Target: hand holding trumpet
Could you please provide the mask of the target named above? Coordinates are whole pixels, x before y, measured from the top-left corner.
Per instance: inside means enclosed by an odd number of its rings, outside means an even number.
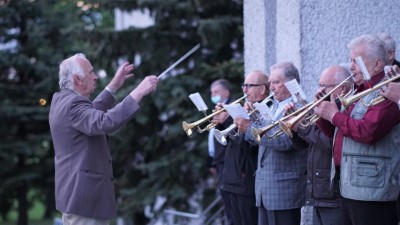
[[[217,124],[222,124],[229,116],[229,114],[225,111],[222,112],[216,115],[212,118],[211,122]],[[214,113],[216,111],[218,111],[224,108],[222,103],[217,103],[215,107]]]
[[[328,121],[332,122],[333,117],[339,110],[336,103],[335,98],[333,95],[330,95],[330,101],[321,101],[314,109],[314,113],[318,116]]]
[[[394,102],[399,103],[400,99],[400,83],[396,83],[392,82],[388,84],[387,84],[386,88],[383,88],[380,92],[381,95],[386,98]],[[395,66],[390,67],[387,72],[388,77],[392,77],[396,75],[396,74],[400,74],[400,68],[395,65]]]
[[[285,115],[290,115],[294,112],[296,111],[295,103],[292,102],[288,103],[288,104],[284,106]],[[303,120],[304,122],[305,118],[304,116],[301,120],[297,121],[292,125],[291,129],[296,132],[298,127],[302,122]],[[294,117],[294,115],[290,117],[287,119],[289,120]]]

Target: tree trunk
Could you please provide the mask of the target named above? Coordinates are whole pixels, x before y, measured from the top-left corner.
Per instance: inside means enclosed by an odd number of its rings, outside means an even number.
[[[17,188],[18,208],[18,218],[17,225],[28,225],[28,218],[27,213],[28,209],[27,198],[27,189],[28,189],[26,181],[22,181],[20,186]],[[19,155],[18,168],[19,171],[22,171],[25,166],[25,158],[23,155]]]
[[[44,219],[48,219],[52,218],[55,208],[55,200],[54,191],[55,190],[51,189],[47,191],[47,193],[45,203],[46,204],[45,207]]]

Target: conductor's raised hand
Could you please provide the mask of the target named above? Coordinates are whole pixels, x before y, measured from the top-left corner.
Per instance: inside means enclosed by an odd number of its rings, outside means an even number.
[[[125,62],[119,67],[115,74],[113,78],[107,86],[111,91],[115,93],[116,92],[121,88],[126,80],[133,77],[134,75],[135,74],[131,73],[134,68],[133,64],[128,63],[130,62]]]
[[[158,78],[154,75],[149,75],[151,76],[146,76],[142,82],[130,93],[130,96],[136,100],[138,102],[140,102],[143,97],[156,90],[159,81]]]

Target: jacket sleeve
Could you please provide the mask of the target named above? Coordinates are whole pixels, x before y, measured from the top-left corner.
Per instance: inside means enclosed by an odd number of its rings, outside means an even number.
[[[70,121],[73,128],[89,136],[102,135],[110,133],[115,131],[118,129],[134,116],[135,112],[138,112],[139,106],[135,100],[129,96],[128,96],[122,101],[114,107],[105,112],[101,110],[95,108],[94,104],[86,98],[77,95],[72,101],[70,105],[69,116]]]
[[[332,150],[332,144],[333,138],[330,138],[323,133],[317,126],[318,125],[313,125],[305,127],[299,126],[297,130],[297,134],[308,143],[316,146],[320,149],[327,152],[331,152]]]

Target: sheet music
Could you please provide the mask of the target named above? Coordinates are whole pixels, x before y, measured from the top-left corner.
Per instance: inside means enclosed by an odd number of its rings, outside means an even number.
[[[260,113],[264,118],[267,118],[271,120],[275,117],[274,116],[272,112],[269,107],[265,104],[256,102],[256,103],[253,104],[254,106]]]
[[[307,98],[299,83],[298,83],[296,79],[292,79],[292,80],[285,83],[284,83],[286,87],[289,91],[291,94],[294,101],[294,102],[298,102],[300,100],[306,100]],[[297,99],[300,98],[302,99]]]
[[[232,104],[224,105],[225,110],[227,111],[232,118],[242,118],[247,119],[249,120],[250,118],[248,114],[244,109],[239,103],[235,103],[237,104]]]
[[[364,63],[364,61],[363,61],[361,56],[357,56],[355,60],[358,65],[360,66],[364,79],[365,80],[370,80],[371,78],[369,73]]]
[[[204,101],[198,92],[197,93],[193,93],[189,95],[189,97],[191,100],[195,105],[199,111],[206,111],[208,108]]]

